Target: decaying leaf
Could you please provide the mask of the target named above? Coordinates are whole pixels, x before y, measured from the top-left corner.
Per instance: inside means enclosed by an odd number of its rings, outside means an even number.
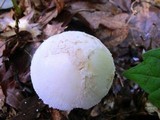
[[[80,12],[81,16],[82,14],[83,19],[85,19],[93,29],[98,29],[100,24],[101,25],[102,25],[110,29],[117,29],[127,26],[126,21],[128,17],[128,14],[119,14],[115,16],[112,16],[112,17],[108,15],[104,12],[100,12],[96,11],[98,12]]]
[[[145,46],[146,49],[156,48],[156,47],[160,46],[160,42],[159,38],[160,36],[159,31],[160,25],[159,16],[160,11],[159,9],[155,7],[150,5],[150,4],[144,2],[142,5],[140,4],[135,7],[135,10],[139,12],[133,17],[129,23],[130,24],[130,28],[133,39],[136,44],[140,45]]]
[[[80,1],[75,1],[70,3],[69,5],[71,8],[70,7],[71,11],[71,12],[84,11],[93,11],[91,12],[96,11],[100,11],[105,12],[110,15],[113,14],[113,15],[116,14],[121,13],[121,10],[114,5],[109,2],[105,1],[107,2],[100,2],[99,0],[96,2]]]
[[[38,23],[39,23],[43,26],[44,26],[50,21],[54,18],[56,18],[59,13],[63,10],[64,6],[64,1],[62,0],[54,0],[55,4],[56,4],[56,8],[54,10],[53,7],[50,11],[49,9],[49,12],[47,12],[42,16],[39,18]]]
[[[6,99],[6,103],[14,108],[18,109],[19,106],[21,102],[24,98],[24,95],[23,97],[22,92],[18,91],[20,90],[13,87],[15,87],[14,84],[10,83],[10,86],[7,87]]]
[[[127,38],[129,30],[129,28],[127,27],[122,27],[124,28],[114,30],[111,35],[109,40],[106,40],[105,43],[107,46],[112,47],[116,46],[123,42],[125,39],[126,38]]]
[[[131,0],[110,0],[110,2],[117,6],[118,7],[119,7],[124,11],[130,11],[131,4]]]
[[[45,35],[50,36],[52,36],[59,33],[63,32],[66,27],[63,27],[62,24],[64,23],[55,23],[57,22],[51,24],[47,24],[44,30],[43,30],[45,34]]]
[[[119,9],[115,9],[116,12],[114,12],[113,8],[116,6],[112,5],[108,2],[105,3],[105,5],[86,2],[82,2],[78,1],[80,2],[73,2],[71,5],[71,10],[69,11],[76,11],[76,17],[88,26],[94,31],[95,31],[96,36],[99,38],[106,44],[110,47],[116,46],[125,40],[125,39],[128,35],[129,30],[127,20],[128,22],[129,14],[125,13],[122,13]],[[105,8],[101,6],[106,6],[106,8]]]

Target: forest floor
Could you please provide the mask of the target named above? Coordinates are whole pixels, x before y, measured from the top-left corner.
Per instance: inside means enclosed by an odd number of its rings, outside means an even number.
[[[80,120],[159,120],[158,113],[160,112],[152,110],[153,106],[149,107],[150,103],[147,99],[147,94],[135,83],[125,78],[122,74],[124,71],[136,65],[142,61],[142,54],[151,49],[158,48],[160,45],[160,0],[79,0],[19,0],[17,8],[0,9],[0,89],[0,120]],[[88,110],[78,109],[73,109],[67,117],[65,111],[61,111],[50,108],[41,101],[38,98],[32,86],[30,75],[30,65],[33,54],[40,44],[46,39],[51,36],[69,30],[83,31],[100,39],[110,50],[113,56],[116,67],[116,73],[112,87],[106,97],[97,105]]]

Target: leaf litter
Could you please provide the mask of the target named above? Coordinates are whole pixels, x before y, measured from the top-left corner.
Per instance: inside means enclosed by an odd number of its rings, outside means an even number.
[[[160,31],[159,10],[160,5],[158,0],[89,0],[80,0],[82,1],[74,0],[17,0],[18,4],[22,11],[22,14],[19,19],[18,30],[16,33],[15,18],[15,8],[7,9],[0,9],[0,89],[0,119],[5,120],[65,120],[69,119],[74,120],[101,120],[106,119],[113,120],[134,120],[147,119],[158,120],[158,110],[153,110],[149,109],[148,104],[147,95],[138,85],[133,82],[128,80],[122,76],[122,72],[127,69],[138,64],[138,63],[142,61],[142,54],[149,49],[160,47]],[[113,55],[116,66],[116,73],[112,87],[108,95],[97,105],[88,110],[76,109],[72,110],[68,116],[62,111],[51,109],[40,100],[38,98],[32,86],[30,75],[30,68],[29,68],[33,54],[43,40],[51,36],[68,30],[73,30],[84,31],[97,37],[109,48]]]

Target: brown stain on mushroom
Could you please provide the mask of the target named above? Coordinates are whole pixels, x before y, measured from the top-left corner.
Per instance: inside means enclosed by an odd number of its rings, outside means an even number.
[[[75,55],[77,59],[77,62],[78,60],[76,67],[77,65],[78,70],[80,70],[84,68],[85,66],[85,60],[82,49],[77,49],[75,53]]]

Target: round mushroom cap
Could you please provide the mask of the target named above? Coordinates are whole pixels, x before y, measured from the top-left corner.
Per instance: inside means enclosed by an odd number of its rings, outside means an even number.
[[[31,79],[35,90],[38,96],[42,99],[44,103],[49,105],[51,107],[62,110],[66,110],[70,111],[74,108],[79,108],[88,109],[100,102],[103,97],[107,94],[112,84],[114,76],[115,68],[112,56],[109,50],[102,44],[100,40],[95,37],[90,35],[83,32],[75,31],[67,31],[69,32],[64,32],[60,34],[52,36],[45,40],[36,51],[33,57],[31,64]]]
[[[0,11],[2,9],[8,9],[13,7],[13,5],[12,0],[4,0],[6,1],[2,0],[0,1],[0,5],[3,5],[0,7]]]

